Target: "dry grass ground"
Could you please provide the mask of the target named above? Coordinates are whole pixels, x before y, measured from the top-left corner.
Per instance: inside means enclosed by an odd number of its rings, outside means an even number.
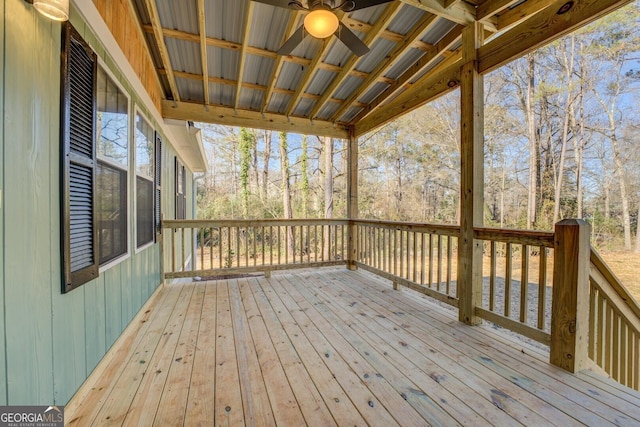
[[[609,251],[607,252],[600,252],[600,254],[616,275],[622,282],[636,299],[636,300],[640,302],[640,254],[631,252],[621,251]]]

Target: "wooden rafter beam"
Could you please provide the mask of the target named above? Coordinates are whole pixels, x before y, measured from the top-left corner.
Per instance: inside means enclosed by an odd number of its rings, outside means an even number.
[[[342,115],[346,111],[377,82],[378,77],[382,75],[393,65],[395,60],[403,56],[412,46],[415,40],[417,40],[437,22],[437,17],[429,13],[425,13],[422,17],[405,36],[404,42],[397,45],[376,67],[355,92],[345,100],[337,111],[333,115],[332,120],[338,120]]]
[[[567,12],[562,12],[562,7],[569,2],[565,0],[560,0],[493,40],[478,49],[479,65],[479,72],[487,73],[572,31],[585,25],[614,10],[632,2],[632,0],[573,0],[573,6]]]
[[[238,108],[240,98],[240,94],[242,87],[242,83],[244,75],[244,71],[246,62],[246,53],[249,41],[250,25],[253,16],[254,6],[254,2],[250,0],[246,0],[247,10],[245,17],[243,28],[244,28],[243,40],[240,52],[240,61],[236,88],[234,109]]]
[[[450,49],[452,45],[459,41],[462,35],[463,26],[459,25],[453,29],[442,39],[435,45],[432,51],[424,55],[412,66],[408,69],[392,84],[388,87],[352,120],[354,123],[359,121],[370,114],[388,99],[390,99],[397,93],[410,83],[412,79],[426,68],[433,64],[442,54]]]
[[[314,106],[310,114],[311,118],[315,117],[341,84],[354,68],[359,58],[353,54],[346,62],[340,72],[332,80],[322,97]],[[380,35],[399,12],[402,5],[398,2],[392,2],[387,5],[384,11],[370,30],[366,35],[363,41],[369,47]]]
[[[236,87],[238,81],[210,76],[208,81],[211,83]],[[191,80],[203,81],[203,76],[185,72],[174,71],[175,76],[178,78],[190,79]],[[268,87],[263,85],[246,82],[242,82],[241,84],[243,88],[263,91],[267,91]],[[292,96],[295,92],[294,90],[279,88],[273,88],[272,93],[277,93]],[[303,98],[315,100],[319,100],[321,96],[319,95],[308,93],[303,93],[299,96]],[[342,104],[343,100],[335,98],[331,98],[329,102]],[[363,103],[355,103],[354,106],[363,108],[367,105]],[[165,70],[158,70],[159,75],[166,75]]]
[[[503,30],[509,27],[516,25],[525,20],[528,19],[535,14],[541,11],[555,2],[557,0],[539,0],[535,2],[527,1],[508,11],[506,11],[498,17],[497,26],[499,30]]]
[[[411,89],[400,94],[397,98],[386,104],[384,109],[379,109],[362,121],[355,122],[355,135],[357,137],[421,106],[432,100],[453,90],[458,86],[460,79],[460,64],[456,62],[436,73],[430,73],[424,76],[419,83],[412,86]]]
[[[272,95],[275,89],[281,72],[285,62],[285,57],[281,55],[276,55],[276,62],[269,81],[269,85],[266,91],[261,108],[262,113],[266,111]],[[283,44],[296,30],[298,21],[303,12],[297,11],[292,11],[286,28],[282,42]]]
[[[486,0],[476,8],[476,19],[481,22],[483,19],[491,17],[517,3],[520,0]]]
[[[450,7],[445,7],[442,0],[399,0],[402,2],[436,15],[440,16],[448,20],[459,24],[466,25],[476,21],[476,10],[474,6],[465,2],[460,2],[452,4]],[[495,31],[495,20],[489,18],[482,22],[487,29]]]
[[[172,94],[173,99],[176,103],[180,101],[179,93],[176,82],[165,41],[155,0],[145,0],[145,4],[149,15],[154,35],[160,54],[163,65],[167,73],[167,78]]]
[[[269,130],[291,132],[312,135],[326,136],[336,138],[346,139],[350,136],[346,126],[318,120],[312,121],[306,118],[288,117],[278,114],[264,113],[239,109],[235,110],[229,107],[209,106],[208,111],[202,104],[183,102],[162,101],[162,117],[170,119],[185,120],[243,127],[256,128]]]
[[[198,18],[200,37],[200,48],[203,78],[204,100],[204,105],[206,106],[210,104],[209,81],[208,64],[207,45],[206,38],[207,40],[206,28],[205,5],[205,0],[198,0]]]

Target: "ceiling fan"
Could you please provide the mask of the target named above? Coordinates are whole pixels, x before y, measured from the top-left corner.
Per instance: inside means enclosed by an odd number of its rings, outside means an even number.
[[[310,11],[305,17],[303,23],[278,51],[278,55],[289,55],[303,41],[307,34],[319,39],[325,39],[334,34],[357,56],[361,56],[369,52],[369,48],[349,29],[339,20],[334,11],[339,10],[349,12],[389,2],[394,0],[305,0],[306,8],[302,0],[254,0],[262,3],[279,7]]]

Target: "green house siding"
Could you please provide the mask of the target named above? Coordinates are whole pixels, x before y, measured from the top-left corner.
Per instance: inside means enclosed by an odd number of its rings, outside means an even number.
[[[0,110],[0,238],[3,242],[0,251],[0,404],[66,404],[160,283],[160,249],[157,243],[137,252],[134,242],[129,242],[130,257],[100,273],[99,278],[66,294],[61,294],[60,181],[60,142],[59,131],[61,26],[39,15],[24,0],[0,0],[0,13],[3,23],[0,33]],[[96,51],[103,66],[109,69],[140,110],[149,118],[157,130],[158,125],[106,52],[104,47],[74,10],[70,21]],[[163,210],[167,218],[173,218],[173,163],[176,152],[163,134]],[[129,167],[130,240],[134,240],[134,169]],[[131,105],[130,116],[136,111]],[[188,206],[192,204],[190,192]]]

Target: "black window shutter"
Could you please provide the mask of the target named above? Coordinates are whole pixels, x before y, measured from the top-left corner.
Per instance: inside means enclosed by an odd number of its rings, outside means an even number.
[[[67,22],[62,28],[61,83],[61,133],[62,235],[63,281],[62,291],[67,292],[93,279],[98,276],[97,232],[95,207],[96,159],[95,145],[97,56],[72,26]]]
[[[155,137],[154,157],[155,162],[154,167],[154,213],[155,231],[156,237],[162,233],[162,227],[161,222],[162,218],[161,201],[161,195],[162,197],[161,188],[162,166],[162,139],[158,132],[156,132]]]

